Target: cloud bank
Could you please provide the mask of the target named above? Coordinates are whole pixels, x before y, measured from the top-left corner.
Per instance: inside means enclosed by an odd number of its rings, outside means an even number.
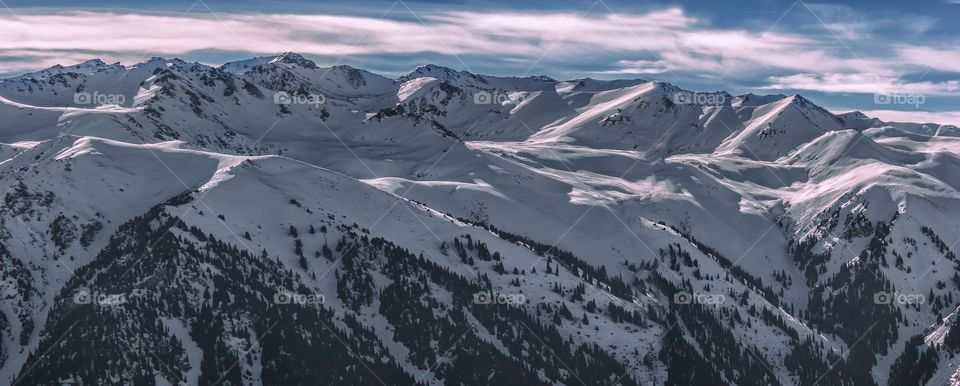
[[[889,21],[839,20],[813,13],[844,15],[838,10],[808,7],[820,25],[806,26],[793,32],[783,28],[763,30],[718,28],[685,12],[682,8],[670,8],[634,14],[591,12],[584,13],[438,12],[420,15],[399,8],[384,17],[321,14],[221,14],[211,13],[163,14],[78,11],[57,14],[41,11],[0,16],[0,59],[0,73],[11,73],[76,62],[96,56],[109,61],[135,62],[154,55],[182,56],[206,52],[234,52],[255,55],[291,51],[331,58],[373,57],[387,55],[437,54],[451,56],[468,71],[475,62],[537,65],[547,63],[592,67],[597,75],[655,76],[668,80],[695,78],[720,84],[725,80],[753,82],[756,89],[817,91],[827,93],[917,93],[952,96],[960,95],[960,84],[954,80],[925,79],[915,74],[932,71],[960,73],[960,56],[949,44],[893,42],[887,50],[864,50],[845,39],[870,39],[871,28]],[[902,34],[922,34],[928,29],[930,22],[912,23]],[[808,12],[799,6],[792,12]]]

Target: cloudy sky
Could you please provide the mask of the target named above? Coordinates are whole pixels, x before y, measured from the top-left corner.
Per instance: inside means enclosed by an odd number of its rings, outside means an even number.
[[[437,0],[274,2],[192,0],[146,3],[142,0],[98,1],[0,0],[0,76],[6,77],[59,64],[72,64],[96,57],[109,62],[136,63],[152,56],[175,57],[212,64],[287,51],[299,52],[323,65],[346,64],[391,76],[401,75],[420,64],[433,63],[471,72],[496,75],[546,75],[560,79],[584,78],[639,78],[664,80],[694,90],[726,90],[732,93],[799,93],[838,113],[858,109],[888,120],[933,121],[960,125],[960,0],[816,2],[812,0],[640,1],[600,0],[566,1],[472,1],[450,2]]]

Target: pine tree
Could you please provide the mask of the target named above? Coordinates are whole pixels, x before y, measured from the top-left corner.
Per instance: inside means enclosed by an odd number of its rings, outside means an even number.
[[[329,260],[333,260],[332,252],[328,245],[325,242],[321,249],[322,253],[323,256]]]

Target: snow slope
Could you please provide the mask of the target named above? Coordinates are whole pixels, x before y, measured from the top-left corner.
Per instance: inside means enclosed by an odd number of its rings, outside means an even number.
[[[549,384],[814,384],[940,384],[957,374],[953,300],[960,284],[954,252],[960,239],[960,144],[952,126],[884,122],[855,112],[835,116],[802,96],[700,93],[658,81],[492,77],[426,64],[395,80],[345,65],[325,68],[293,52],[212,66],[159,57],[131,66],[92,61],[49,69],[0,81],[0,187],[4,191],[0,233],[0,295],[0,379],[38,383],[78,378],[86,382],[214,383],[220,377],[238,383],[373,381],[379,372],[389,384],[484,383],[475,379]],[[324,295],[321,307],[306,311],[270,303],[278,290]],[[129,301],[104,308],[73,305],[77,290],[121,294]],[[488,305],[472,297],[484,291],[524,298],[520,305]],[[78,103],[78,93],[120,96],[123,103],[102,105]],[[310,355],[323,355],[341,371],[319,365],[279,370]],[[126,346],[119,354],[99,349],[90,361],[76,361],[82,347]],[[357,351],[362,365],[335,362]],[[68,331],[74,322],[92,329],[91,334]],[[352,337],[338,343],[325,330]],[[157,355],[145,355],[143,347],[157,347]],[[837,359],[850,349],[855,359]]]

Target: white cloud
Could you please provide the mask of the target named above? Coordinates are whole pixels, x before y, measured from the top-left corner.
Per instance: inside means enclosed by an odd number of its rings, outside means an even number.
[[[898,94],[947,95],[960,95],[960,82],[954,80],[941,82],[922,81],[909,83],[901,81],[897,77],[863,73],[843,73],[815,74],[803,73],[794,75],[770,77],[771,84],[760,88],[772,90],[804,90],[831,93],[865,93]]]
[[[956,72],[960,73],[960,52],[956,51],[960,48],[960,42],[956,42],[951,46],[934,47],[916,46],[901,46],[896,49],[899,60],[910,63],[920,67],[925,67],[929,69],[950,72]]]
[[[193,14],[181,15],[79,11],[55,14],[38,11],[0,17],[0,73],[38,69],[55,63],[68,64],[98,55],[106,61],[130,62],[149,55],[183,56],[198,52],[220,51],[265,54],[293,51],[327,57],[430,53],[515,62],[526,60],[532,64],[539,60],[595,66],[605,60],[616,65],[598,74],[657,74],[684,75],[718,80],[726,78],[768,83],[765,88],[865,93],[886,92],[911,92],[942,95],[958,94],[957,82],[903,82],[903,74],[933,69],[960,72],[960,54],[940,46],[900,43],[890,52],[851,52],[830,34],[767,32],[715,28],[675,7],[638,14],[593,13],[439,12],[422,15],[422,20],[399,10],[385,18],[323,14],[303,15],[281,14]],[[813,8],[827,19],[826,29],[844,36],[861,36],[887,21],[837,20],[831,16],[849,14],[841,8],[832,12],[817,5]]]
[[[863,110],[862,112],[868,116],[872,117],[876,117],[884,121],[891,122],[906,122],[929,123],[948,124],[960,126],[960,112],[935,112],[913,111],[881,110]]]
[[[360,16],[265,14],[208,14],[173,16],[168,15],[79,11],[59,14],[0,15],[0,55],[45,58],[51,53],[88,52],[101,53],[108,58],[145,52],[162,55],[182,55],[197,51],[214,50],[266,53],[289,51],[328,56],[390,54],[429,52],[454,55],[474,54],[537,57],[547,50],[555,56],[580,55],[584,52],[632,52],[668,49],[673,39],[634,39],[626,30],[648,36],[675,35],[691,26],[694,21],[677,8],[637,15],[609,15],[597,17],[583,17],[575,14],[449,13],[426,16],[423,23],[415,20],[380,19]],[[0,71],[13,69],[8,62]]]

